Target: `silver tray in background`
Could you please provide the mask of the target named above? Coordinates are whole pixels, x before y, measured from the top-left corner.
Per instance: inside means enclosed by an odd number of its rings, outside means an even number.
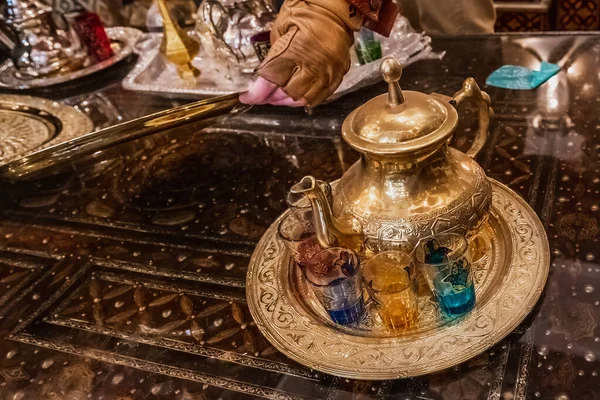
[[[163,33],[148,33],[135,45],[139,57],[136,65],[121,83],[125,89],[179,98],[197,98],[201,96],[214,96],[246,91],[254,79],[254,74],[243,74],[235,68],[220,60],[205,56],[202,51],[191,63],[202,73],[192,85],[180,79],[175,68],[166,62],[159,49]],[[423,34],[416,33],[404,17],[398,17],[390,38],[382,38],[383,56],[394,56],[404,67],[424,58],[440,58],[444,55],[433,53],[430,44],[431,38]],[[381,81],[379,70],[381,59],[365,65],[358,64],[352,48],[353,62],[341,85],[329,100],[333,100],[346,94]],[[195,33],[190,31],[190,36],[194,37]]]
[[[127,27],[110,27],[106,29],[107,35],[111,41],[111,46],[115,54],[111,58],[78,70],[63,74],[60,74],[42,78],[28,79],[21,79],[15,76],[15,68],[10,58],[0,64],[0,88],[15,89],[27,89],[45,87],[67,82],[89,75],[107,68],[121,61],[133,53],[133,47],[142,34],[142,32],[136,29]]]

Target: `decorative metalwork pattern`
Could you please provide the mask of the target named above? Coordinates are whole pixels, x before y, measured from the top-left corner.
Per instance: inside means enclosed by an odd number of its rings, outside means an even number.
[[[596,0],[579,1],[575,0],[558,0],[556,7],[556,14],[557,30],[565,30],[569,31],[580,30],[597,30],[600,26],[600,2]]]
[[[475,310],[455,324],[446,325],[436,330],[411,334],[404,337],[373,338],[367,334],[347,333],[335,328],[324,319],[307,310],[307,301],[298,300],[307,294],[296,294],[288,270],[290,265],[287,254],[276,238],[274,224],[267,232],[257,247],[250,264],[247,281],[249,306],[255,320],[267,338],[284,354],[316,369],[338,375],[366,379],[385,379],[430,373],[456,364],[486,350],[515,328],[534,305],[542,292],[549,269],[549,251],[544,230],[534,213],[521,199],[499,183],[493,182],[493,217],[501,227],[494,234],[503,235],[498,251],[507,257],[504,262],[490,264],[487,268],[502,270],[503,278],[487,293],[483,293]]]
[[[487,183],[485,173],[479,168],[472,168],[474,184],[472,190],[462,193],[448,205],[432,210],[427,213],[416,213],[405,218],[384,217],[374,214],[364,212],[353,202],[346,198],[344,190],[338,187],[334,192],[340,194],[335,199],[334,209],[339,216],[349,212],[354,215],[363,227],[366,240],[371,240],[376,243],[385,243],[385,241],[410,241],[416,243],[418,237],[424,237],[437,232],[452,230],[465,233],[481,225],[490,208],[491,189]],[[444,193],[444,187],[453,186],[450,182],[438,183],[436,196],[443,197],[440,193]],[[449,154],[458,154],[455,150],[449,149]],[[417,205],[412,205],[408,199],[406,203],[416,209]],[[462,161],[466,163],[470,161]]]
[[[3,128],[0,132],[0,165],[5,164],[26,154],[31,151],[54,145],[77,137],[89,132],[94,128],[91,120],[78,110],[55,101],[30,96],[8,95],[3,95],[0,99],[0,124]]]
[[[273,349],[257,330],[245,303],[245,296],[239,293],[226,293],[219,291],[185,289],[156,281],[141,279],[129,279],[109,273],[100,273],[93,276],[59,306],[46,321],[56,324],[190,353],[225,361],[306,378],[315,378],[315,372],[302,367],[281,362],[282,356]]]
[[[0,253],[0,294],[0,306],[2,306],[18,292],[32,282],[41,272],[47,268],[47,265],[40,265],[40,263],[32,262],[27,258],[19,257],[14,254]]]
[[[547,12],[512,12],[499,12],[498,13],[495,25],[495,30],[498,32],[537,32],[549,30],[549,20]]]
[[[256,385],[232,381],[191,370],[182,368],[168,366],[124,356],[91,349],[85,349],[76,345],[60,343],[34,337],[28,334],[18,334],[13,339],[17,341],[75,355],[92,358],[113,364],[136,368],[141,370],[170,376],[195,381],[201,382],[219,387],[223,387],[238,392],[244,393],[269,399],[282,400],[293,400],[299,398],[280,391],[266,388]],[[19,380],[26,380],[26,378],[21,378],[23,371],[15,370],[9,371]]]
[[[43,226],[33,224],[25,231],[17,224],[0,225],[0,233],[11,239],[15,247],[7,249],[16,252],[22,252],[44,256],[68,253],[78,249],[89,249],[95,245],[97,249],[92,257],[97,265],[146,274],[196,281],[200,281],[233,287],[243,287],[248,263],[251,253],[244,251],[209,249],[209,242],[193,246],[135,239],[130,237],[108,236],[91,231],[81,232],[75,229]],[[0,242],[0,249],[6,247]]]

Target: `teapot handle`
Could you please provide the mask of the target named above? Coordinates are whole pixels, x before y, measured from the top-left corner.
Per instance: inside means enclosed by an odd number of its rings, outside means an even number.
[[[228,13],[228,11],[224,5],[217,0],[204,0],[200,6],[200,18],[209,31],[213,38],[218,40],[220,43],[229,53],[235,57],[238,62],[241,61],[240,58],[226,41],[222,33],[224,27],[223,24],[224,18]],[[218,21],[214,21],[212,12],[215,7],[220,10],[220,16]]]
[[[468,155],[473,158],[479,153],[486,143],[489,133],[489,127],[494,115],[493,109],[491,107],[491,100],[488,94],[480,89],[474,78],[468,78],[464,81],[462,89],[455,93],[450,102],[457,110],[466,98],[472,98],[477,102],[479,110],[479,130],[471,147],[466,153]]]

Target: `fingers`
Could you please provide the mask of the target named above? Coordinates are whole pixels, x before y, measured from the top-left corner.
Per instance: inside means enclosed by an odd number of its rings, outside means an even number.
[[[259,77],[252,85],[248,92],[242,93],[240,96],[240,102],[247,104],[269,104],[281,106],[298,107],[306,106],[306,100],[302,98],[298,100],[293,99],[275,84],[268,81],[263,78]]]
[[[271,104],[278,101],[283,100],[290,97],[280,88],[278,88],[266,101],[267,104]]]
[[[305,93],[304,97],[307,101],[307,102],[312,108],[317,106],[332,94],[331,88],[326,88],[320,81],[318,83],[312,86],[312,88]],[[332,90],[335,91],[335,86]]]
[[[270,104],[278,106],[298,107],[302,107],[306,105],[306,100],[304,99],[297,100],[297,101],[290,97],[287,97],[287,98],[277,101],[270,103]]]
[[[278,90],[278,86],[275,84],[261,77],[259,77],[251,86],[247,92],[241,94],[239,99],[241,103],[248,104],[264,104],[268,103],[268,99]]]

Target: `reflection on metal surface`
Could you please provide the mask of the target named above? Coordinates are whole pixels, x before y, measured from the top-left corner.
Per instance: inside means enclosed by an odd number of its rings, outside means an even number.
[[[481,91],[472,77],[464,81],[462,89],[451,99],[441,95],[429,95],[414,91],[402,91],[398,84],[402,71],[398,61],[388,57],[382,64],[381,71],[389,85],[389,94],[377,96],[355,110],[344,121],[341,134],[348,145],[361,153],[361,158],[341,178],[333,197],[333,204],[328,204],[323,193],[309,176],[292,189],[310,197],[317,237],[322,246],[330,247],[337,237],[341,245],[362,254],[364,245],[372,252],[391,250],[403,246],[415,246],[420,239],[450,230],[464,235],[476,233],[488,216],[491,199],[491,188],[484,171],[468,154],[475,156],[486,142],[492,112],[489,95]],[[467,155],[447,146],[448,139],[455,133],[458,123],[458,113],[453,106],[460,107],[467,99],[475,101],[479,112],[479,129]]]
[[[211,0],[203,1],[198,9],[197,16],[196,31],[203,43],[207,48],[207,56],[211,58],[220,58],[224,62],[247,73],[252,73],[262,60],[259,57],[252,42],[253,37],[259,34],[266,34],[267,38],[276,14],[269,2],[261,0],[246,0],[238,2]]]
[[[65,74],[83,67],[87,59],[87,49],[65,18],[66,29],[60,29],[55,22],[53,8],[37,0],[7,0],[0,9],[0,21],[4,30],[13,34],[11,50],[12,64],[16,67],[13,71],[15,78],[26,81],[33,78],[41,78],[57,74]]]
[[[250,262],[247,281],[249,308],[261,331],[280,351],[303,364],[324,372],[347,377],[365,379],[386,379],[419,375],[435,372],[455,365],[486,350],[512,331],[527,315],[537,301],[543,290],[549,270],[550,257],[547,240],[543,227],[534,212],[514,193],[499,183],[493,182],[493,206],[488,228],[482,231],[487,243],[492,243],[483,269],[487,271],[478,285],[478,303],[471,313],[450,323],[439,325],[436,313],[422,315],[424,325],[399,337],[378,329],[367,320],[360,322],[366,325],[353,328],[334,326],[315,300],[295,277],[297,270],[275,234],[276,222],[271,226],[257,247]]]
[[[268,345],[257,358],[235,352],[218,352],[219,358],[205,357],[206,348],[172,338],[162,346],[163,337],[142,338],[134,335],[139,312],[128,321],[99,327],[91,322],[76,328],[53,322],[84,318],[76,314],[54,317],[64,301],[69,307],[89,301],[89,284],[95,275],[106,291],[139,283],[146,293],[185,294],[201,309],[202,293],[242,296],[249,257],[259,237],[285,208],[285,191],[308,173],[328,182],[339,178],[358,157],[338,136],[344,117],[364,100],[384,92],[384,85],[372,86],[314,111],[310,119],[301,110],[261,107],[198,132],[193,124],[124,144],[118,152],[108,152],[97,164],[45,179],[0,183],[0,279],[16,279],[0,285],[0,393],[10,399],[87,398],[146,400],[221,399],[250,400],[259,396],[283,399],[494,399],[514,396],[514,400],[563,398],[582,399],[596,392],[600,368],[600,228],[600,183],[598,98],[584,94],[598,82],[600,38],[594,35],[556,34],[550,35],[462,38],[436,38],[436,48],[448,52],[443,60],[404,69],[402,88],[450,95],[460,89],[466,75],[481,81],[499,65],[545,59],[555,63],[571,53],[564,66],[578,65],[568,79],[569,97],[557,95],[558,103],[568,101],[569,121],[541,120],[537,128],[532,117],[538,114],[538,91],[512,91],[488,88],[496,113],[487,144],[476,158],[488,175],[509,186],[530,204],[547,228],[552,257],[547,288],[527,319],[501,342],[475,358],[456,367],[418,378],[378,381],[337,378],[303,367]],[[89,116],[97,123],[130,119],[175,106],[172,100],[129,92],[114,84],[99,89],[96,81],[82,91],[107,97],[118,113],[105,113],[99,98],[91,98]],[[467,102],[459,114],[459,125],[451,146],[466,152],[478,131],[477,107]],[[105,302],[109,316],[134,308],[133,290]],[[90,368],[95,374],[91,386],[63,386],[58,393],[55,382],[75,382],[72,365],[80,368],[84,378]],[[173,319],[180,310],[176,300],[154,310],[157,320]],[[233,319],[231,304],[209,319],[223,329]],[[65,100],[69,105],[84,104],[80,96]],[[526,52],[514,42],[525,39],[530,47]],[[299,376],[275,371],[281,366]],[[125,74],[127,65],[121,64],[115,70]],[[229,355],[244,362],[228,362]],[[226,340],[213,346],[232,345]],[[85,394],[76,388],[90,388]]]
[[[82,113],[68,106],[63,105],[57,102],[36,97],[13,95],[1,95],[0,100],[0,147],[0,166],[4,166],[8,163],[28,154],[32,151],[51,146],[74,139],[92,130],[93,126],[92,121]]]
[[[120,123],[123,119],[123,114],[106,95],[101,92],[89,93],[69,98],[66,103],[72,106],[87,115],[93,121],[96,130]]]
[[[182,79],[191,81],[193,83],[196,77],[201,73],[190,63],[198,53],[200,49],[200,44],[184,32],[178,24],[171,16],[164,0],[156,0],[162,17],[163,25],[163,39],[160,46],[161,52],[170,63],[174,64],[177,68],[178,74]]]
[[[26,89],[50,86],[68,82],[89,75],[107,68],[121,61],[133,53],[133,46],[142,33],[137,29],[125,27],[108,27],[106,32],[111,42],[111,46],[115,55],[108,59],[83,68],[63,73],[50,76],[24,80],[15,76],[15,68],[11,61],[7,60],[0,64],[0,88],[15,89]]]
[[[99,152],[117,144],[129,141],[195,121],[203,120],[210,124],[212,119],[228,114],[234,115],[245,110],[250,107],[240,105],[237,94],[201,101],[178,107],[100,130],[82,137],[29,155],[0,168],[0,175],[12,179],[17,179],[59,168],[75,160],[94,153]]]

